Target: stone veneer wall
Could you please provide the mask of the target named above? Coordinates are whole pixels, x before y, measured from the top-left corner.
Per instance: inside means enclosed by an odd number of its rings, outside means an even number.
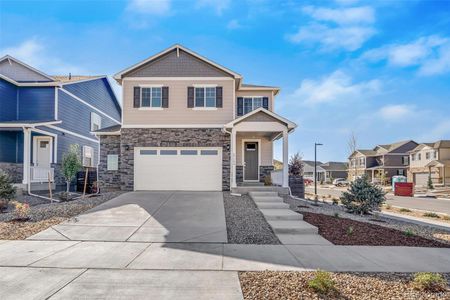
[[[165,129],[159,128],[121,128],[120,163],[119,167],[121,179],[120,185],[122,190],[133,190],[134,180],[134,147],[222,147],[222,167],[223,171],[222,182],[222,186],[223,190],[230,190],[230,136],[218,128],[188,128],[184,129],[178,128]]]
[[[99,174],[99,187],[104,191],[117,190],[121,189],[121,169],[120,171],[121,164],[120,151],[121,135],[107,135],[105,136],[100,136],[100,160],[98,168]],[[116,171],[107,170],[107,156],[114,154],[119,155],[118,170]]]
[[[264,182],[264,178],[266,175],[270,175],[270,172],[275,169],[274,168],[273,166],[260,166],[259,175],[259,180],[260,182]],[[243,166],[236,166],[236,183],[242,183],[243,181]]]
[[[2,170],[7,174],[9,175],[12,182],[15,183],[22,183],[23,177],[23,164],[21,163],[14,163],[0,162],[0,170]]]

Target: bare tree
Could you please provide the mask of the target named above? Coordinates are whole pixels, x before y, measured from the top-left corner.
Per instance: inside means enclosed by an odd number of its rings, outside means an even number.
[[[354,131],[352,131],[349,138],[347,143],[349,151],[349,157],[356,151],[357,147],[357,138]],[[357,175],[357,173],[356,162],[354,165],[355,170],[354,173],[355,179]],[[351,159],[350,162],[351,164]],[[349,179],[350,181],[350,178]]]

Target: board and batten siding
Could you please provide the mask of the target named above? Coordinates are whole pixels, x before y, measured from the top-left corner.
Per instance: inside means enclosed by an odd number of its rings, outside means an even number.
[[[91,138],[95,138],[95,136],[90,133],[91,129],[90,127],[91,119],[91,112],[98,114],[101,118],[101,126],[104,128],[118,124],[92,108],[88,106],[62,91],[58,91],[58,119],[63,121],[60,125],[56,125],[62,128],[82,135]]]
[[[234,98],[233,100],[234,90],[234,80],[225,78],[222,80],[162,80],[123,80],[123,125],[159,125],[212,124],[225,124],[233,120]],[[212,110],[197,110],[187,107],[187,87],[195,85],[207,84],[212,84],[223,87],[223,107]],[[133,105],[134,87],[142,85],[157,85],[169,87],[169,107],[161,110],[154,110],[134,108]]]
[[[242,145],[243,145],[242,140],[245,139],[255,140],[260,139],[261,141],[260,146],[261,160],[259,164],[261,166],[273,166],[273,142],[265,137],[248,135],[237,135],[236,140],[237,145],[236,146],[236,164],[240,166],[243,165],[243,159],[242,154],[243,150]]]
[[[261,91],[256,90],[254,91],[236,91],[236,98],[235,100],[236,102],[238,97],[254,97],[252,96],[261,97],[268,97],[269,99],[269,109],[270,111],[274,111],[274,108],[273,95],[272,91],[267,91],[259,90]],[[237,106],[237,102],[236,103],[236,108]]]
[[[15,120],[17,117],[17,87],[14,85],[0,78],[0,121],[4,121]]]
[[[121,110],[120,108],[114,99],[114,95],[113,92],[109,86],[106,78],[100,78],[102,79],[91,80],[82,82],[63,85],[63,89],[71,93],[100,110],[104,112],[116,120],[120,122],[121,116]]]

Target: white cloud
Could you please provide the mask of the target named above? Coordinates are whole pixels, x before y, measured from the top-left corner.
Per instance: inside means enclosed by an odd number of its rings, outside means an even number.
[[[354,51],[358,49],[377,32],[372,24],[375,22],[375,11],[370,7],[366,6],[346,8],[340,8],[332,9],[320,7],[307,6],[303,8],[303,12],[311,17],[313,21],[307,25],[301,26],[295,34],[291,34],[286,37],[293,43],[308,43],[321,45],[322,50],[328,51],[333,50],[342,49],[350,51]]]
[[[229,0],[197,0],[196,4],[197,8],[209,7],[214,9],[217,14],[220,15],[222,14],[224,10],[226,10],[229,6],[231,1]]]
[[[171,7],[171,0],[130,0],[127,7],[127,10],[137,14],[141,14],[156,15],[161,16],[166,15],[170,13]]]
[[[402,118],[411,117],[414,113],[414,106],[410,105],[399,104],[395,104],[393,105],[388,105],[384,106],[379,110],[379,114],[384,120],[394,122],[403,121],[404,119]]]
[[[45,73],[52,75],[62,75],[70,73],[77,75],[90,73],[84,68],[70,64],[57,57],[46,48],[46,43],[35,36],[25,41],[18,45],[1,49],[0,50],[0,57],[8,54],[16,58],[37,69],[41,70]]]
[[[319,7],[309,6],[303,7],[303,12],[309,15],[314,19],[318,21],[326,21],[333,22],[339,24],[372,24],[375,20],[375,13],[372,7],[366,6],[334,9]]]
[[[450,120],[444,120],[439,122],[432,128],[427,137],[427,140],[447,139],[450,135]]]
[[[360,100],[371,96],[380,90],[381,82],[378,80],[372,80],[358,83],[354,83],[351,77],[342,71],[338,70],[319,80],[306,79],[301,82],[300,86],[289,98],[295,101],[309,106],[326,103],[334,103],[345,102],[353,100]]]
[[[242,26],[238,20],[236,19],[234,19],[229,21],[226,27],[228,28],[226,29],[232,30],[242,28]]]
[[[432,75],[441,74],[450,71],[450,39],[441,37],[434,35],[423,37],[411,42],[402,44],[391,44],[378,48],[370,50],[363,54],[361,58],[370,62],[387,61],[389,65],[400,67],[418,67],[418,73],[421,75]]]

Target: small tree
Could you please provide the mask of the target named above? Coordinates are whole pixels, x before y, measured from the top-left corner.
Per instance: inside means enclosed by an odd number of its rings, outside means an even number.
[[[366,214],[373,211],[379,211],[381,206],[385,200],[385,192],[379,187],[374,185],[368,181],[367,175],[363,175],[362,177],[358,178],[353,182],[351,183],[347,192],[344,192],[341,198],[341,202],[347,210],[353,213]]]
[[[79,145],[75,144],[71,144],[73,145],[70,145],[69,151],[63,155],[62,164],[62,169],[63,175],[66,181],[66,192],[69,193],[70,185],[70,184],[76,175],[77,172],[81,169],[82,165],[80,159],[80,152]]]
[[[301,155],[298,152],[292,156],[289,161],[289,174],[295,177],[302,176],[303,174],[303,164]]]
[[[432,180],[431,174],[429,174],[428,179],[427,185],[430,190],[434,189],[434,186]]]
[[[7,206],[8,202],[12,200],[15,196],[16,195],[16,191],[11,181],[9,176],[4,171],[0,170],[0,212],[2,211],[4,206]]]

